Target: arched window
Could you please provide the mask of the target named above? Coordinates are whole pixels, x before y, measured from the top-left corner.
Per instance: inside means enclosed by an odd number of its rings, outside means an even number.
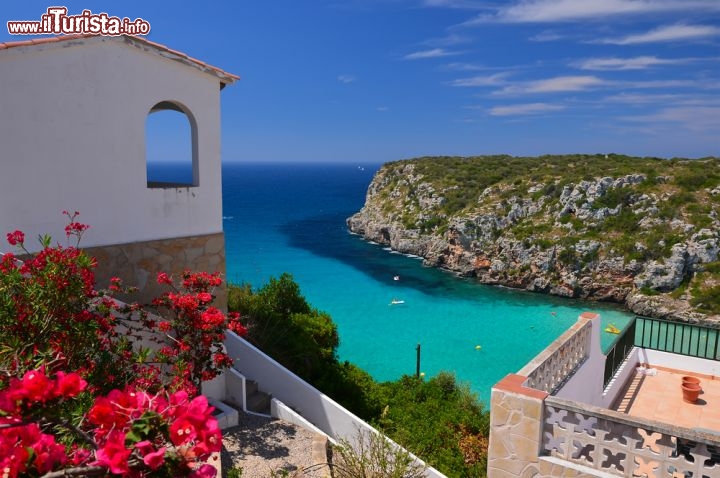
[[[147,187],[154,188],[199,186],[197,150],[197,129],[194,119],[187,109],[173,102],[163,101],[152,107],[146,119],[146,155]]]

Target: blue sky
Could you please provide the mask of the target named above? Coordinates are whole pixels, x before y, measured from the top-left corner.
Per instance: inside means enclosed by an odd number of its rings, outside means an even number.
[[[381,162],[423,155],[598,153],[613,152],[644,156],[687,157],[720,156],[720,0],[317,0],[169,2],[147,0],[116,2],[88,1],[59,3],[77,15],[84,9],[132,19],[141,17],[152,24],[149,38],[243,77],[238,83],[222,91],[223,157],[225,161],[292,161]],[[3,3],[3,22],[10,20],[38,20],[51,4],[32,1]],[[2,25],[0,42],[24,39],[10,35]]]

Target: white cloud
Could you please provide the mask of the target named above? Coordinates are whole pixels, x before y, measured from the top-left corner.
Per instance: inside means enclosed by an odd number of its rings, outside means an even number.
[[[540,114],[553,111],[558,111],[564,109],[565,106],[545,103],[527,103],[525,104],[519,104],[493,107],[489,112],[492,116],[506,116],[525,115]]]
[[[537,34],[529,38],[530,41],[539,42],[545,42],[556,41],[564,38],[563,36],[554,32],[550,31],[545,31]]]
[[[424,50],[408,54],[403,57],[405,60],[409,60],[422,59],[443,57],[448,56],[452,56],[460,54],[462,52],[456,52],[448,51],[442,48],[435,48],[428,50]]]
[[[483,71],[488,70],[494,68],[474,64],[457,62],[442,65],[442,69],[450,71]]]
[[[494,14],[482,14],[463,24],[470,25],[491,22],[524,23],[563,22],[587,19],[594,19],[633,14],[640,15],[659,12],[720,11],[720,3],[716,0],[526,0],[514,2],[510,5],[497,8]]]
[[[472,87],[497,86],[506,83],[505,78],[509,73],[498,73],[493,75],[483,76],[477,76],[453,80],[448,83],[450,86],[459,87]]]
[[[352,83],[356,81],[356,77],[352,75],[344,74],[338,75],[337,80],[337,81],[341,83],[346,84]]]
[[[644,115],[626,117],[620,118],[627,121],[650,123],[670,123],[684,128],[690,130],[701,132],[716,132],[720,133],[720,106],[676,106],[662,109],[655,113]]]
[[[596,41],[595,43],[625,45],[677,41],[697,40],[720,35],[720,27],[705,25],[689,25],[680,24],[660,27],[645,33],[630,35],[619,38],[609,38]]]
[[[428,7],[437,7],[454,8],[471,9],[486,8],[483,2],[470,0],[422,0],[422,5]]]
[[[607,96],[602,99],[604,103],[608,102],[632,105],[661,104],[667,104],[675,101],[683,97],[682,95],[670,94],[647,94],[625,93],[618,94]]]
[[[666,65],[672,65],[686,63],[694,61],[694,58],[676,59],[664,59],[653,56],[641,56],[632,58],[591,58],[575,62],[572,66],[585,70],[600,70],[604,71],[613,70],[635,70],[644,69],[655,66]]]
[[[539,65],[539,61],[538,63],[523,65],[514,65],[488,66],[474,63],[455,62],[442,65],[440,68],[446,71],[502,71],[506,74],[509,74],[509,70],[519,70],[533,68]]]
[[[562,76],[553,78],[532,81],[510,85],[498,90],[493,94],[502,95],[513,95],[537,93],[552,93],[582,91],[608,85],[608,82],[595,76]]]
[[[389,107],[385,106],[378,106],[376,109],[377,111],[382,112],[389,111],[390,109]]]
[[[437,47],[450,46],[467,43],[471,41],[471,39],[467,37],[456,34],[450,34],[446,36],[439,38],[433,38],[425,41],[423,44],[433,47]]]
[[[621,82],[615,83],[619,86],[629,88],[647,89],[658,88],[705,88],[706,86],[703,82],[692,80],[653,80],[649,81],[635,81]]]

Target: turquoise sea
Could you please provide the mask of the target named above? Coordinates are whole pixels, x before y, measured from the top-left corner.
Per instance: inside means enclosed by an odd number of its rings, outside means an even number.
[[[347,231],[344,220],[362,207],[367,188],[379,164],[246,164],[223,165],[223,210],[226,239],[228,281],[236,283],[250,283],[256,288],[284,272],[290,272],[313,307],[329,313],[337,324],[341,341],[338,358],[357,364],[378,380],[393,380],[416,371],[416,346],[421,343],[421,371],[430,377],[443,370],[452,371],[487,403],[492,385],[507,374],[516,372],[576,320],[581,312],[589,310],[601,313],[604,323],[613,323],[621,329],[632,316],[617,307],[569,300],[479,284],[440,270],[424,267],[421,260],[391,252],[379,245],[370,243]],[[615,339],[616,335],[604,334],[605,346]],[[394,297],[405,304],[390,305]]]

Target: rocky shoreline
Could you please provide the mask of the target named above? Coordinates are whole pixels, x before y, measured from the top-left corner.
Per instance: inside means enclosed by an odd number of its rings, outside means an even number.
[[[720,315],[702,312],[702,304],[693,303],[689,282],[709,265],[717,262],[720,249],[719,222],[714,208],[710,208],[708,221],[701,228],[682,217],[666,220],[659,212],[664,202],[671,200],[672,189],[665,187],[640,189],[648,178],[643,174],[627,174],[616,177],[608,176],[566,184],[554,189],[555,183],[534,182],[525,188],[499,183],[484,189],[471,209],[441,217],[446,192],[434,181],[426,180],[413,160],[384,165],[370,184],[363,209],[346,220],[350,231],[402,253],[420,256],[426,265],[446,269],[484,284],[497,285],[560,296],[624,304],[627,309],[639,315],[682,321],[720,325]],[[610,230],[606,235],[586,232],[601,229],[604,223],[629,215],[638,220],[631,228],[638,242],[632,244],[630,257],[620,249],[628,237]],[[720,187],[704,191],[709,198],[720,197]],[[635,259],[653,246],[663,253],[646,254],[647,259]],[[661,178],[658,184],[671,183],[672,177]],[[618,204],[613,204],[607,197],[620,197]],[[704,283],[715,278],[705,272]],[[430,222],[441,225],[433,228],[423,227]]]

